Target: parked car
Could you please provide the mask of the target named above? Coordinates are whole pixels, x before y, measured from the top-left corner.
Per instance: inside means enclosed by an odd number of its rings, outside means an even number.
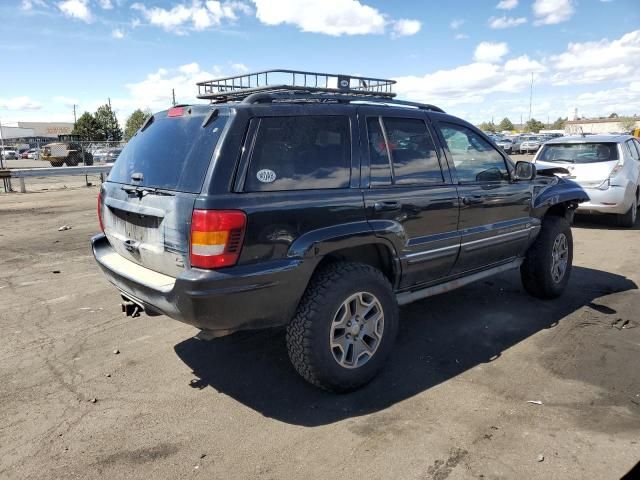
[[[578,207],[578,213],[595,214],[615,214],[620,226],[632,228],[636,222],[638,202],[640,197],[640,142],[635,138],[628,135],[597,135],[591,136],[565,137],[552,140],[544,144],[533,161],[536,166],[548,168],[561,166],[567,170],[565,176],[582,186],[591,199]]]
[[[541,299],[561,296],[571,272],[573,246],[570,223],[577,205],[589,198],[576,183],[537,171],[530,162],[514,162],[474,126],[431,105],[406,102],[366,89],[368,85],[392,85],[392,81],[338,76],[342,91],[304,93],[280,86],[247,92],[231,87],[218,94],[217,81],[206,82],[202,98],[220,103],[179,106],[154,114],[122,150],[98,196],[98,216],[102,232],[91,239],[94,257],[110,282],[121,292],[125,315],[165,315],[201,328],[201,338],[212,338],[241,330],[286,325],[286,344],[295,369],[310,383],[332,391],[349,391],[369,382],[384,364],[398,331],[399,306],[519,267],[525,290]],[[248,77],[240,76],[223,84],[248,85]],[[359,89],[342,88],[358,81]]]
[[[40,150],[35,148],[27,151],[27,158],[30,159],[39,159],[40,155]]]
[[[19,158],[18,155],[17,151],[12,149],[5,149],[1,151],[0,152],[1,154],[3,159],[8,160],[15,160]]]
[[[513,141],[508,138],[503,138],[497,141],[496,140],[496,144],[504,151],[510,155],[513,151]]]
[[[122,152],[123,148],[109,148],[104,155],[103,159],[105,163],[114,163],[117,159],[121,152]]]
[[[99,148],[93,151],[94,161],[94,162],[99,163],[104,163],[106,158],[106,156],[108,149],[103,148]]]
[[[536,151],[541,147],[542,141],[540,137],[536,136],[525,136],[521,138],[521,143],[519,149],[520,153],[528,154],[537,152]]]

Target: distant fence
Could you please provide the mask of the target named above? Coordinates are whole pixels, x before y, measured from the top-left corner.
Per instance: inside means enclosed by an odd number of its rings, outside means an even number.
[[[20,158],[26,158],[34,160],[42,160],[54,167],[64,165],[71,166],[84,165],[88,166],[108,162],[112,162],[117,158],[117,154],[124,146],[127,142],[119,141],[60,141],[51,139],[49,142],[42,142],[16,143],[12,144],[5,141],[5,149],[12,149],[17,151]],[[43,153],[46,146],[51,158],[44,158]]]
[[[9,169],[0,170],[0,177],[4,180],[8,180],[8,182],[5,181],[5,191],[8,193],[11,189],[10,179],[18,179],[20,183],[20,193],[26,193],[26,185],[25,178],[32,177],[71,176],[74,175],[85,175],[85,181],[88,185],[88,175],[99,175],[102,183],[106,174],[108,174],[112,165],[105,165],[103,166],[82,166],[59,168],[54,167],[48,168]]]

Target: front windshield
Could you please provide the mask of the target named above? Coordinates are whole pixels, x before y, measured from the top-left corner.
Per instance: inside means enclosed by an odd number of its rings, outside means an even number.
[[[542,149],[538,157],[539,161],[582,164],[611,161],[618,160],[618,151],[616,143],[609,143],[595,142],[593,143],[578,143],[556,144],[545,144]]]

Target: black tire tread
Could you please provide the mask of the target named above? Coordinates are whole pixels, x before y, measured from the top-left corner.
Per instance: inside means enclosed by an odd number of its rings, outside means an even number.
[[[324,267],[314,274],[299,304],[296,314],[287,326],[286,337],[287,347],[290,359],[296,371],[306,380],[310,383],[325,390],[340,391],[348,391],[358,387],[361,383],[343,383],[339,385],[329,384],[321,379],[318,366],[314,362],[312,352],[314,342],[312,336],[312,326],[313,318],[320,314],[318,310],[331,287],[347,274],[354,274],[358,273],[377,276],[379,280],[387,284],[391,290],[389,281],[382,272],[370,265],[346,262],[335,262]]]
[[[570,259],[567,272],[565,274],[564,285],[560,288],[551,281],[547,276],[548,260],[547,256],[551,245],[557,234],[563,231],[567,234],[568,241],[572,244],[572,240],[571,229],[569,221],[563,217],[549,215],[544,218],[542,224],[542,229],[538,237],[528,251],[520,270],[522,283],[526,291],[533,296],[542,299],[552,299],[560,296],[570,275],[572,260],[572,245],[570,247]]]

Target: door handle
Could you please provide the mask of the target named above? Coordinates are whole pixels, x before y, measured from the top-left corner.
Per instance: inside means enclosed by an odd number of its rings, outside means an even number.
[[[471,205],[484,203],[482,197],[473,196],[471,197],[463,197],[463,204],[466,205]]]
[[[384,201],[380,202],[375,202],[374,205],[374,211],[378,212],[383,211],[390,211],[399,210],[400,208],[400,204],[399,202],[391,201]]]

